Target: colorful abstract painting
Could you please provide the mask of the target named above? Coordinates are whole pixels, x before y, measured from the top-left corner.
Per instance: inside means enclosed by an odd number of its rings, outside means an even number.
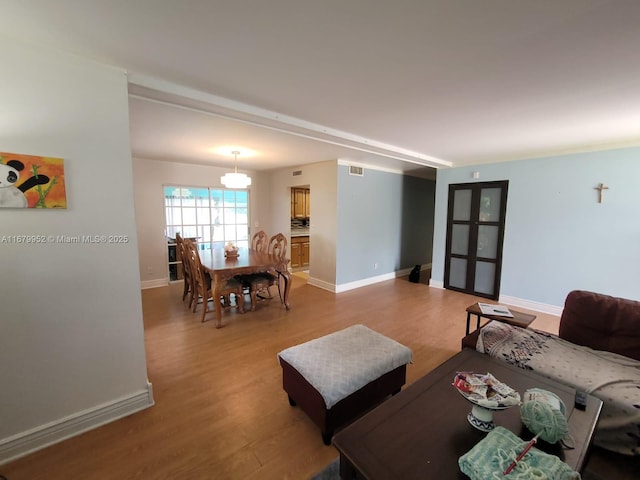
[[[66,199],[66,192],[64,174],[64,161],[60,158],[35,156],[29,155],[0,152],[0,208],[67,208]]]

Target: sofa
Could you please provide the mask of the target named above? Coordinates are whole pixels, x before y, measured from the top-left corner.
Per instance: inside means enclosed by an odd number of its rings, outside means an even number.
[[[591,394],[603,400],[603,409],[595,433],[593,443],[597,447],[611,453],[611,458],[640,467],[640,302],[582,290],[574,290],[567,295],[557,336],[531,328],[524,329],[499,322],[492,322],[464,337],[462,341],[463,348],[472,348],[522,368],[532,370],[547,377]]]

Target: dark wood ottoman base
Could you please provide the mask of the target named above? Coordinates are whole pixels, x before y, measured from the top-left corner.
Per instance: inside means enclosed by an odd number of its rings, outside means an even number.
[[[398,393],[406,381],[406,365],[402,365],[374,380],[338,402],[331,409],[327,409],[323,397],[297,370],[284,360],[279,359],[283,370],[283,387],[289,397],[289,401],[292,406],[297,405],[320,427],[323,441],[326,445],[330,445],[335,430],[348,424],[390,395]]]

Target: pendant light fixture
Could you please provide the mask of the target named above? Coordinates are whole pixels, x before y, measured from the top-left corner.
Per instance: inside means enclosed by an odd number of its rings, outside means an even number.
[[[251,178],[246,175],[247,174],[237,172],[237,157],[240,153],[239,151],[235,150],[231,152],[235,158],[235,163],[234,172],[225,174],[221,178],[221,183],[227,188],[234,189],[238,189],[247,188],[251,183]]]

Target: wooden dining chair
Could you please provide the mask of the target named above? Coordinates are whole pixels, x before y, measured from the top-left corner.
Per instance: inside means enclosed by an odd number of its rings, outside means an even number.
[[[212,279],[206,272],[202,266],[196,244],[188,240],[184,240],[185,247],[189,252],[189,258],[194,282],[195,300],[191,311],[195,314],[198,303],[202,302],[203,307],[201,321],[206,322],[206,315],[209,311],[209,301],[215,301],[222,302],[223,308],[227,309],[234,306],[231,302],[231,294],[235,295],[235,306],[240,313],[244,313],[244,300],[243,287],[241,282],[234,278],[227,279],[220,290],[220,298],[214,299],[212,289]],[[213,310],[215,313],[215,305]]]
[[[184,240],[178,232],[176,235],[176,247],[181,263],[184,285],[182,299],[184,303],[186,297],[189,296],[189,301],[188,308],[191,308],[194,295],[193,281],[190,263],[187,258],[188,254],[185,249]]]
[[[268,253],[269,239],[268,235],[264,230],[260,230],[252,236],[251,245],[251,249],[254,250],[266,253]],[[243,289],[245,294],[250,295],[251,286],[250,283],[250,275],[239,275],[235,278],[243,284]]]
[[[266,232],[261,230],[254,234],[252,238],[251,247],[254,251],[255,250],[267,253],[269,246],[269,238]]]
[[[249,290],[251,301],[251,311],[255,310],[258,299],[271,299],[272,295],[270,289],[271,286],[277,285],[279,295],[281,302],[283,301],[280,284],[280,274],[275,271],[270,271],[253,274],[243,277],[243,283]],[[268,253],[279,258],[285,258],[288,244],[287,239],[282,233],[278,233],[269,239]]]
[[[286,256],[288,244],[287,239],[282,233],[278,233],[272,237],[269,242],[268,252],[273,255],[281,259],[285,258]]]

